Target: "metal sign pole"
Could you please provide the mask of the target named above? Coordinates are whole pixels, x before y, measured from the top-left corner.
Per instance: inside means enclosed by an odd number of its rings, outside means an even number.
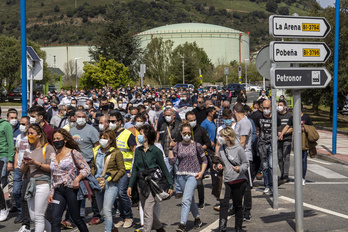
[[[30,75],[31,73],[30,78],[30,104],[29,104],[31,109],[33,101],[33,70],[30,70]]]
[[[278,153],[278,142],[277,138],[278,134],[277,127],[277,89],[276,89],[272,87],[272,139],[272,169],[273,189],[273,209],[278,209]],[[272,63],[272,68],[276,67],[276,63]],[[274,80],[274,77],[271,77],[271,81]],[[275,74],[270,74],[273,75]]]
[[[26,46],[27,48],[26,41],[26,2],[25,0],[21,0],[20,3],[20,13],[21,21],[20,19],[21,29],[21,71],[22,83],[21,81],[22,87],[22,116],[26,116],[27,114],[27,63]]]

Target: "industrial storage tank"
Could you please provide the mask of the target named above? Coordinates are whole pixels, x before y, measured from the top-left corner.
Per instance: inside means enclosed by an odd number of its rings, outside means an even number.
[[[174,44],[173,48],[186,42],[193,43],[195,41],[199,48],[203,48],[214,65],[225,64],[235,60],[240,63],[245,61],[245,59],[249,59],[249,32],[244,32],[222,26],[200,23],[181,23],[179,24],[175,24],[163,26],[151,29],[137,34],[140,39],[142,48],[146,48],[147,44],[150,43],[152,38],[160,37],[166,40],[172,40]]]

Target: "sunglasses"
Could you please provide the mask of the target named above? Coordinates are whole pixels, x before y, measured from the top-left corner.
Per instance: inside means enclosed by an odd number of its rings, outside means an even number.
[[[191,133],[189,132],[185,132],[181,134],[185,136],[187,135],[191,135]]]
[[[20,123],[20,125],[25,126],[27,125],[24,123]]]
[[[109,123],[115,123],[117,121],[115,120],[108,120]]]

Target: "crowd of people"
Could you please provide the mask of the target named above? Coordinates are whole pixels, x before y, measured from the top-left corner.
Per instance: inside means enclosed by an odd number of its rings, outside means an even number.
[[[0,221],[6,220],[10,211],[18,213],[14,223],[21,224],[19,232],[30,232],[30,221],[34,222],[36,232],[55,232],[65,228],[71,229],[75,226],[81,231],[89,231],[84,220],[86,199],[91,201],[93,216],[88,223],[92,225],[103,223],[107,232],[116,231],[120,228],[137,227],[137,231],[166,231],[160,221],[160,202],[171,197],[182,199],[180,220],[176,232],[184,232],[191,212],[194,222],[194,228],[200,228],[203,224],[200,214],[206,203],[204,182],[211,181],[213,195],[218,199],[214,209],[219,212],[219,232],[226,231],[228,215],[235,215],[235,231],[242,231],[243,221],[251,221],[252,197],[251,191],[255,178],[264,178],[264,195],[272,195],[272,117],[277,117],[278,139],[278,156],[280,170],[279,185],[289,182],[290,155],[292,140],[292,116],[287,107],[286,99],[282,95],[278,102],[278,115],[272,115],[271,102],[263,91],[258,99],[248,106],[246,92],[242,90],[234,102],[229,90],[219,92],[215,89],[192,89],[178,88],[156,89],[149,86],[133,87],[129,86],[116,89],[106,86],[101,89],[74,89],[48,92],[46,96],[38,92],[27,116],[19,117],[17,110],[13,108],[8,110],[7,119],[0,119],[0,166],[2,187],[0,191]],[[303,184],[305,184],[307,154],[313,155],[312,145],[309,141],[303,149]],[[308,115],[302,114],[302,129],[304,133],[313,133],[312,121]],[[132,206],[138,204],[140,219],[140,227],[133,222]],[[6,205],[3,189],[7,184],[10,191],[10,207]],[[195,200],[194,193],[197,188],[199,201]],[[113,217],[116,213],[118,220],[114,225]]]

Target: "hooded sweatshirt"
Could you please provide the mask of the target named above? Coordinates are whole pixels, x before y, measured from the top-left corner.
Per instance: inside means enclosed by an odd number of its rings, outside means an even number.
[[[3,119],[0,119],[0,157],[8,157],[8,161],[13,162],[14,152],[14,146],[13,133],[13,129],[10,123],[7,121]]]
[[[246,177],[245,173],[247,172],[249,164],[244,149],[240,144],[237,144],[229,148],[227,145],[220,146],[219,155],[222,159],[225,165],[224,172],[224,182],[229,182],[237,180],[241,180],[246,179]],[[234,165],[239,167],[239,171],[238,173],[233,170]]]

